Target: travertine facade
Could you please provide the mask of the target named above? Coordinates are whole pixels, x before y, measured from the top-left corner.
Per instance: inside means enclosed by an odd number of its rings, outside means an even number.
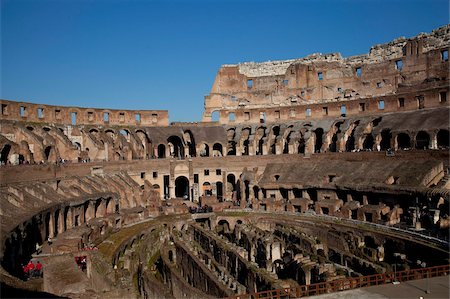
[[[239,123],[280,122],[278,121],[335,118],[341,115],[354,116],[385,112],[403,111],[446,106],[448,95],[448,48],[450,36],[450,26],[445,26],[427,34],[421,34],[411,39],[401,38],[389,43],[372,47],[369,54],[344,58],[339,53],[325,54],[313,54],[301,59],[255,63],[244,63],[236,65],[223,65],[218,72],[210,94],[205,97],[205,109],[203,120],[210,121],[213,113],[217,113],[221,124]]]
[[[373,47],[367,55],[343,58],[338,54],[314,54],[302,59],[223,66],[219,71],[210,94],[205,100],[204,122],[169,124],[167,111],[139,111],[61,107],[1,100],[0,131],[0,206],[1,254],[0,281],[5,292],[24,297],[37,296],[39,291],[74,298],[93,296],[104,298],[212,298],[287,288],[305,296],[313,286],[330,292],[345,289],[356,284],[346,278],[389,272],[417,267],[417,260],[427,267],[448,264],[449,192],[449,80],[448,73],[449,25],[429,33]],[[44,278],[24,279],[22,265],[31,259],[40,260],[44,266]],[[214,110],[221,114],[218,122],[209,121]],[[76,264],[81,257],[87,260],[86,268]]]

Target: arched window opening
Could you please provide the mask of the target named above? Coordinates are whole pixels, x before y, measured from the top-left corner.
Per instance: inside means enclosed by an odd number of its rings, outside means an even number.
[[[170,152],[170,156],[174,158],[183,159],[184,157],[184,146],[182,141],[180,137],[176,136],[171,136],[167,139]]]
[[[208,144],[205,143],[200,145],[200,156],[203,157],[209,157],[209,148]]]
[[[254,186],[253,188],[254,198],[259,200],[260,198],[259,199],[259,194],[260,188],[258,186]]]
[[[5,144],[1,152],[1,156],[0,159],[2,164],[8,164],[8,160],[11,148],[11,145],[7,144]]]
[[[158,151],[158,158],[165,158],[166,156],[166,148],[164,144],[160,144],[157,149]]]
[[[184,132],[184,140],[185,142],[188,146],[189,152],[189,156],[191,157],[195,157],[196,155],[196,148],[195,141],[193,135],[191,131],[188,130]]]
[[[213,111],[211,114],[211,118],[213,122],[217,122],[220,121],[220,115],[219,111]]]
[[[222,147],[223,146],[219,143],[215,143],[213,146],[213,156],[215,156],[219,157],[223,156]]]
[[[388,129],[386,129],[381,132],[381,140],[380,144],[381,150],[385,150],[384,151],[390,148],[392,148],[391,144],[392,134],[390,130]]]
[[[372,135],[373,134],[368,134],[370,135],[367,135],[363,143],[363,149],[366,150],[373,150],[374,143],[374,139]]]
[[[320,153],[321,151],[323,140],[323,135],[324,131],[322,128],[318,128],[314,131],[315,137],[315,143],[314,152],[316,153]]]
[[[227,154],[228,156],[232,155],[236,155],[236,142],[232,141],[229,141],[228,144],[228,149]]]
[[[424,131],[419,131],[416,136],[416,149],[421,149],[425,150],[429,148],[430,142],[430,137],[428,133]]]
[[[449,131],[447,130],[442,130],[439,130],[437,134],[437,145],[439,149],[445,149],[449,148]]]
[[[410,138],[408,134],[404,133],[399,133],[397,136],[397,141],[398,149],[402,149],[405,150],[410,148],[411,146]]]
[[[52,146],[47,146],[44,151],[46,159],[48,160],[49,159],[52,148]]]

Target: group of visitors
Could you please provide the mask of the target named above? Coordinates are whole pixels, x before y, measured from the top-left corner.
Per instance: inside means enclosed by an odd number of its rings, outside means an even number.
[[[25,277],[25,280],[27,280],[31,278],[37,278],[42,277],[43,273],[43,269],[42,264],[38,261],[37,261],[36,266],[31,259],[27,265],[22,265],[24,277]]]
[[[81,269],[84,273],[87,269],[87,257],[85,256],[79,256],[75,257],[75,260],[77,264],[79,269]]]

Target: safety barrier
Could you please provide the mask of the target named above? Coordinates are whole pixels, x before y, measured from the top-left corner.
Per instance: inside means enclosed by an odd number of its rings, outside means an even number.
[[[263,298],[280,299],[297,298],[336,292],[366,287],[398,282],[428,278],[449,275],[450,269],[450,265],[443,265],[432,267],[406,270],[381,274],[377,274],[353,278],[352,277],[328,282],[323,282],[307,285],[303,285],[299,287],[278,289],[258,292],[254,293],[237,295],[232,297],[227,297],[227,299],[258,299]]]

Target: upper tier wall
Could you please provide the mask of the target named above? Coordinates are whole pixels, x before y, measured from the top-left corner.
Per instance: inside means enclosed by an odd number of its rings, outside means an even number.
[[[301,111],[312,110],[311,117],[320,117],[328,115],[328,107],[323,109],[322,105],[331,104],[339,108],[333,111],[334,116],[342,114],[357,114],[364,111],[375,112],[367,102],[382,100],[387,101],[392,97],[411,97],[434,93],[437,101],[427,99],[427,107],[436,107],[440,105],[439,92],[446,92],[448,85],[448,71],[449,67],[448,54],[450,42],[450,24],[436,30],[429,34],[422,34],[410,39],[400,38],[389,43],[372,47],[368,54],[344,58],[339,53],[325,54],[314,54],[301,59],[257,63],[253,62],[233,65],[224,65],[219,69],[209,95],[205,96],[205,110],[203,116],[203,121],[219,120],[220,123],[227,124],[234,121],[259,122],[267,114],[273,114],[275,119],[299,119],[299,114],[288,110],[292,108]],[[355,105],[356,109],[340,113],[339,106],[345,103],[349,106]],[[401,110],[417,110],[416,105],[406,105],[400,104]],[[397,106],[397,98],[390,109]],[[320,113],[313,113],[316,109]],[[217,118],[212,114],[217,113]]]
[[[83,124],[96,125],[112,125],[155,126],[167,126],[169,122],[168,110],[125,110],[105,109],[91,108],[69,107],[47,105],[22,102],[18,102],[6,100],[0,100],[1,110],[0,119],[33,122],[52,123],[68,125],[79,125]]]

